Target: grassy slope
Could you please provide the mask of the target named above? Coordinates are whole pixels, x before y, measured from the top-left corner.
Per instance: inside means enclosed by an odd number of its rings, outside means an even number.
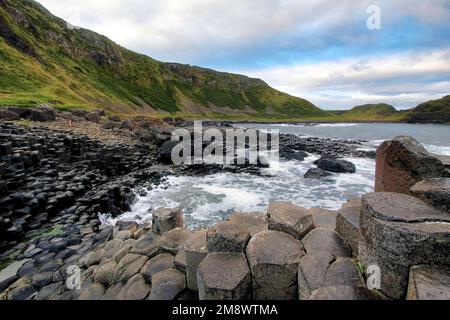
[[[103,108],[112,112],[127,113],[146,113],[151,108],[168,113],[189,116],[196,116],[185,104],[199,106],[203,112],[202,116],[219,117],[227,117],[226,111],[213,112],[209,106],[210,102],[220,108],[228,107],[244,116],[265,117],[318,117],[329,115],[306,100],[282,93],[270,87],[261,80],[194,67],[162,63],[143,55],[138,54],[121,47],[104,37],[84,29],[78,30],[69,29],[64,21],[51,15],[37,4],[29,0],[0,0],[0,105],[11,105],[32,106],[50,101],[61,108],[83,107],[88,108]]]

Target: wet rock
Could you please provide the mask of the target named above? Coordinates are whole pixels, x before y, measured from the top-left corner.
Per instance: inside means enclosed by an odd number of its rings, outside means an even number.
[[[327,177],[332,176],[332,173],[329,172],[321,169],[319,168],[311,168],[305,173],[304,178],[309,179],[321,179]]]
[[[63,293],[64,289],[64,285],[63,282],[57,282],[48,285],[40,289],[38,293],[35,298],[35,300],[53,300]]]
[[[47,272],[39,273],[32,276],[31,284],[36,287],[40,288],[45,286],[51,283],[52,281],[54,272],[49,271]]]
[[[380,300],[379,296],[365,287],[339,286],[334,286],[332,287],[323,287],[316,290],[310,296],[309,300]]]
[[[288,202],[275,202],[270,204],[267,213],[269,220],[269,230],[280,231],[288,234],[299,240],[311,230],[314,228],[312,214],[306,209],[292,204]]]
[[[262,213],[256,212],[258,213],[235,213],[230,216],[229,221],[233,223],[241,226],[245,228],[250,234],[252,236],[260,232],[268,230],[268,221],[267,216]]]
[[[349,206],[338,211],[336,223],[336,231],[347,241],[350,246],[352,250],[352,255],[356,257],[358,255],[358,251],[360,232],[360,216],[361,206]]]
[[[199,296],[200,300],[247,300],[251,298],[251,276],[245,255],[241,253],[230,253],[211,253],[201,262],[198,268],[198,280]]]
[[[450,212],[450,178],[442,178],[438,179],[429,179],[423,180],[414,185],[410,190],[413,195],[428,203],[445,211]]]
[[[348,161],[329,156],[325,156],[316,161],[318,168],[327,171],[337,173],[355,173],[356,171],[356,166],[352,163]]]
[[[162,271],[155,274],[152,278],[152,289],[150,294],[147,300],[172,300],[176,299],[179,294],[186,288],[186,279],[185,275],[177,270],[173,269]]]
[[[126,285],[124,285],[117,297],[118,300],[143,300],[147,297],[151,290],[151,287],[145,281],[145,280],[141,274],[136,274],[127,281]]]
[[[371,193],[362,197],[361,218],[361,239],[358,252],[358,259],[365,266],[375,265],[379,267],[381,272],[381,292],[391,298],[405,298],[409,272],[411,266],[423,264],[450,265],[450,256],[446,253],[450,252],[450,217],[447,212],[440,211],[418,199],[407,195],[392,193]]]
[[[214,226],[208,229],[207,234],[207,244],[208,252],[244,252],[247,244],[250,238],[250,234],[245,227],[236,224],[229,221],[224,221],[218,223]]]
[[[309,155],[305,152],[300,150],[296,150],[289,148],[281,148],[279,153],[280,157],[284,158],[285,160],[292,161],[290,160],[304,161],[304,159]]]
[[[302,240],[305,250],[309,253],[319,251],[327,252],[331,254],[336,257],[351,257],[351,250],[349,246],[343,238],[338,234],[334,231],[328,229],[316,228],[307,234]]]
[[[258,300],[288,298],[295,299],[297,296],[297,280],[298,264],[301,258],[304,254],[303,246],[299,241],[287,234],[275,231],[265,231],[259,233],[252,237],[247,247],[246,252],[252,274],[253,284],[253,298]]]
[[[410,269],[408,290],[407,293],[407,300],[450,300],[450,266],[438,266],[422,265],[420,266],[414,266]]]
[[[183,227],[183,218],[182,213],[180,209],[174,209],[162,208],[152,212],[153,216],[152,221],[152,229],[155,234],[162,234],[175,228],[179,228]]]
[[[140,271],[141,273],[144,277],[147,282],[151,283],[152,276],[157,273],[168,269],[172,269],[174,266],[174,257],[171,255],[166,253],[162,253],[149,260]]]
[[[375,189],[376,192],[393,192],[406,194],[410,194],[410,189],[417,183],[422,180],[429,178],[439,178],[445,176],[446,168],[440,160],[431,154],[419,143],[411,137],[404,136],[400,136],[391,140],[385,141],[377,150]]]
[[[168,140],[170,141],[165,141],[161,146],[159,150],[159,160],[164,163],[171,164],[172,162],[172,152],[173,148],[179,144],[181,142],[175,141],[174,141]]]
[[[197,271],[198,267],[202,260],[206,257],[207,253],[207,243],[206,238],[207,230],[200,230],[193,233],[187,240],[185,244],[184,248],[186,259],[186,265],[187,287],[192,290],[198,291],[197,280]]]

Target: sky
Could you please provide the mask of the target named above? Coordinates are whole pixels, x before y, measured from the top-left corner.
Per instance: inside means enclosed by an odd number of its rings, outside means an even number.
[[[356,105],[384,102],[392,105],[399,109],[411,108],[422,102],[450,94],[450,0],[317,0],[313,1],[295,0],[37,0],[54,14],[77,26],[93,30],[108,37],[126,48],[145,54],[162,61],[184,63],[261,78],[276,89],[304,98],[325,109],[348,109]]]

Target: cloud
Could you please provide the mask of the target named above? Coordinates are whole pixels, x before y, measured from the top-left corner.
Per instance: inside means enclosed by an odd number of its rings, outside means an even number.
[[[428,99],[440,97],[449,93],[450,83],[450,48],[423,52],[410,52],[392,55],[378,55],[356,58],[349,58],[332,61],[305,63],[304,64],[276,67],[260,70],[235,70],[239,72],[263,79],[275,88],[308,99],[322,107],[329,109],[339,109],[348,108],[360,103],[373,103],[384,102],[391,103],[401,108],[412,107]]]
[[[391,103],[398,107],[410,107],[424,100],[448,93],[450,77],[449,69],[450,27],[450,0],[339,0],[317,0],[313,1],[291,0],[112,0],[37,0],[55,14],[74,24],[104,34],[125,47],[163,61],[173,61],[199,65],[226,71],[237,71],[262,78],[280,90],[309,99],[321,107],[332,108],[345,108],[361,103],[381,101]],[[367,7],[373,4],[381,6],[382,30],[373,32],[366,29]]]

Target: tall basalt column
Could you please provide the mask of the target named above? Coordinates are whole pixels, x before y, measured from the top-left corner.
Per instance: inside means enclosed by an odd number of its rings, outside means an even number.
[[[359,246],[358,259],[366,268],[372,265],[380,267],[381,291],[387,296],[398,299],[405,298],[410,268],[415,265],[425,264],[450,265],[450,216],[447,212],[441,211],[418,199],[407,195],[392,193],[372,193],[362,197],[361,220],[361,240]]]

